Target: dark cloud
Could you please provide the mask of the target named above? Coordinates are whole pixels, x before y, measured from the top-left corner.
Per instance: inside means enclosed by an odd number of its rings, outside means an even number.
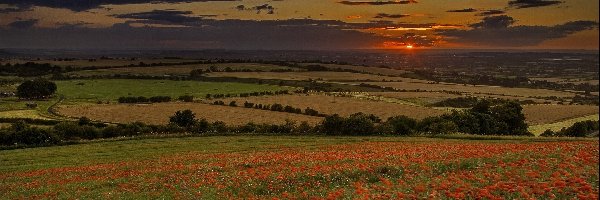
[[[420,35],[415,33],[406,33],[401,36],[396,38],[396,42],[392,42],[393,46],[402,46],[411,45],[415,47],[430,47],[435,45],[438,41],[436,38],[432,38],[424,35]]]
[[[399,18],[408,17],[412,15],[406,14],[389,14],[383,13],[379,13],[373,18]]]
[[[245,6],[246,5],[239,5],[235,7],[237,10],[242,11],[256,11],[257,14],[259,14],[263,11],[265,11],[267,15],[268,14],[274,14],[275,8],[272,6],[268,4],[264,4],[262,5],[251,7],[250,8]]]
[[[470,8],[464,8],[466,9],[451,10],[445,11],[448,12],[476,12],[477,10],[478,9]]]
[[[142,20],[141,23],[157,23],[177,24],[181,24],[197,22],[203,19],[201,18],[203,17],[187,16],[193,14],[191,11],[166,10],[165,10],[152,10],[154,11],[135,13],[122,14],[114,15],[110,15],[117,18],[132,19]],[[215,16],[213,15],[204,15],[207,16]]]
[[[549,6],[563,3],[562,1],[550,0],[511,0],[513,1],[509,1],[509,6],[517,8],[529,8],[536,7]]]
[[[415,0],[401,0],[399,1],[341,1],[337,2],[346,5],[387,5],[402,4],[419,3]]]
[[[389,22],[355,23],[350,23],[334,20],[317,20],[305,19],[256,21],[250,20],[227,20],[201,19],[194,22],[194,26],[178,27],[162,27],[148,26],[134,27],[130,22],[106,28],[94,28],[77,26],[54,28],[36,28],[35,31],[24,29],[0,29],[0,48],[16,47],[21,48],[62,48],[135,49],[212,49],[216,48],[231,49],[351,49],[365,47],[377,46],[386,41],[395,41],[400,39],[362,32],[357,29],[389,25]]]
[[[104,5],[119,5],[134,4],[157,3],[178,3],[199,2],[222,1],[239,1],[237,0],[0,0],[0,4],[6,4],[19,7],[20,9],[24,9],[36,6],[55,8],[62,8],[67,9],[78,12],[100,7]]]
[[[28,29],[32,27],[36,24],[37,24],[38,20],[36,19],[32,19],[28,20],[20,20],[9,23],[8,25],[10,28],[19,29]]]
[[[445,36],[451,41],[470,44],[474,45],[498,47],[513,47],[534,46],[551,39],[562,38],[574,33],[581,31],[594,29],[598,29],[598,23],[593,21],[575,21],[566,23],[561,25],[551,26],[512,26],[515,21],[511,16],[499,16],[485,17],[481,22],[469,25],[474,29],[466,30],[460,30],[456,29],[448,30],[440,30],[436,32],[441,36]]]
[[[502,15],[498,16],[492,16],[484,17],[481,22],[469,25],[473,28],[488,29],[495,29],[506,28],[516,22],[512,17],[505,15]]]
[[[0,8],[0,14],[3,13],[7,13],[20,12],[29,11],[33,10],[31,8],[23,7],[16,7],[12,8],[8,7],[10,8]]]
[[[492,15],[505,14],[505,11],[499,10],[487,10],[485,11],[484,11],[478,14],[478,16],[487,16]]]

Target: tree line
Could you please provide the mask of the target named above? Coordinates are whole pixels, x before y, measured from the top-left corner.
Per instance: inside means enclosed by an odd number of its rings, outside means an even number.
[[[471,109],[451,113],[445,115],[418,120],[404,116],[391,117],[384,121],[378,117],[371,114],[357,113],[347,116],[331,115],[324,118],[322,122],[314,125],[304,122],[298,123],[290,120],[283,124],[265,124],[249,123],[242,125],[229,125],[221,121],[210,122],[205,119],[197,118],[191,110],[178,111],[169,119],[170,123],[166,125],[149,125],[139,122],[125,124],[111,125],[93,122],[85,117],[75,121],[45,123],[51,126],[47,128],[36,127],[22,121],[15,122],[9,127],[0,128],[0,145],[9,148],[66,144],[76,142],[82,139],[90,140],[92,139],[122,137],[174,134],[209,135],[240,134],[259,134],[302,135],[310,134],[331,135],[395,135],[399,136],[418,135],[429,135],[461,133],[479,135],[510,135],[533,136],[527,130],[520,104],[512,102],[490,107],[488,102],[483,101]],[[565,130],[570,133],[581,133],[598,128],[597,122],[585,122],[586,128],[579,128],[579,124]],[[581,134],[567,134],[564,136],[585,136]]]
[[[269,104],[258,104],[246,101],[245,101],[243,105],[244,108],[250,108],[264,110],[268,110],[272,111],[292,113],[297,114],[301,114],[313,116],[324,117],[329,116],[318,111],[309,107],[305,108],[304,110],[300,108],[293,107],[293,106],[278,104],[279,103]],[[223,101],[219,100],[213,102],[213,105],[226,105],[233,107],[238,107],[238,105],[236,101],[231,101],[227,104]]]

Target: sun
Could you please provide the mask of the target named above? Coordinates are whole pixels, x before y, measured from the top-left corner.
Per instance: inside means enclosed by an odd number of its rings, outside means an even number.
[[[410,45],[406,45],[406,49],[413,49],[414,47],[415,46],[408,44]]]

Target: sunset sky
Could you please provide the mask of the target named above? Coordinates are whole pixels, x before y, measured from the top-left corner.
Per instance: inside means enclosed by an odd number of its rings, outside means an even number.
[[[342,1],[316,0],[116,0],[0,0],[0,48],[128,49],[306,49],[319,50],[405,48],[410,45],[416,48],[433,48],[524,49],[598,49],[599,0],[593,0],[392,0],[366,1],[352,0]]]

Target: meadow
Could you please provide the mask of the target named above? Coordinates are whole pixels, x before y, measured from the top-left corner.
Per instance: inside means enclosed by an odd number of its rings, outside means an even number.
[[[124,67],[104,69],[87,70],[71,72],[66,74],[83,77],[96,76],[125,75],[133,75],[156,76],[188,76],[192,70],[199,70],[197,69],[207,70],[213,68],[222,71],[226,70],[228,68],[232,70],[258,70],[262,71],[279,70],[297,70],[299,69],[275,65],[251,63],[217,63],[213,64],[197,64],[187,65],[165,66],[143,67]]]
[[[169,124],[169,119],[175,112],[188,109],[193,111],[198,118],[203,118],[211,122],[220,121],[230,124],[237,125],[242,125],[251,122],[257,123],[280,124],[284,124],[288,119],[299,123],[305,121],[311,124],[316,124],[322,120],[322,118],[305,115],[271,111],[239,107],[224,106],[199,103],[189,103],[173,102],[171,103],[147,104],[133,104],[93,105],[70,105],[62,106],[57,109],[61,115],[77,118],[84,116],[93,120],[106,122],[121,123],[129,123],[138,121],[150,124]]]
[[[173,99],[183,95],[191,95],[199,98],[203,98],[208,94],[234,94],[254,92],[274,91],[285,90],[293,90],[293,88],[268,85],[251,84],[227,82],[210,82],[188,81],[156,80],[113,79],[94,79],[92,80],[78,80],[56,81],[58,89],[57,94],[62,95],[69,100],[108,100],[112,101],[124,96],[142,96],[146,97],[157,96],[171,96]]]
[[[3,198],[14,199],[74,198],[111,199],[159,198],[164,199],[404,199],[531,199],[598,199],[598,139],[572,140],[514,138],[507,140],[488,140],[484,137],[471,137],[477,140],[395,137],[329,137],[307,136],[302,137],[284,136],[223,136],[218,137],[191,137],[112,141],[100,141],[74,145],[47,148],[21,149],[0,151],[0,193]]]
[[[136,66],[140,63],[181,63],[195,60],[165,59],[119,59],[90,61],[84,60],[49,62],[65,68],[90,67],[85,70],[70,70],[63,73],[65,80],[54,80],[58,89],[55,95],[45,100],[30,100],[7,97],[0,98],[0,118],[7,122],[15,122],[15,118],[38,119],[30,127],[17,123],[0,123],[3,145],[0,151],[0,199],[334,199],[598,199],[599,169],[599,142],[585,133],[581,138],[465,135],[455,132],[488,135],[527,133],[525,122],[530,125],[528,130],[536,135],[548,129],[556,131],[580,121],[598,119],[598,105],[563,105],[584,91],[539,89],[444,83],[421,79],[410,71],[337,64],[320,64],[322,68],[309,68],[317,63],[221,63],[157,66]],[[472,112],[468,108],[432,107],[432,103],[465,96],[531,101],[521,105],[526,119],[519,119],[525,128],[503,132],[499,123],[507,120],[483,111]],[[169,119],[178,111],[190,109],[197,119],[205,119],[209,122],[225,122],[230,128],[196,121],[185,126],[177,122],[168,125]],[[117,103],[119,97],[138,97],[169,96],[173,100],[165,103]],[[489,118],[455,118],[463,121],[457,122],[434,117],[450,113],[454,110],[470,111],[467,116],[485,116]],[[466,122],[495,130],[483,133],[451,126]],[[6,81],[0,88],[4,92],[16,92],[16,81]],[[108,79],[126,75],[154,76],[156,80],[144,79]],[[288,90],[291,94],[248,94],[255,92],[277,91]],[[190,76],[190,71],[211,69],[219,71]],[[348,116],[358,112],[373,114],[384,121],[379,122],[367,115]],[[258,105],[271,105],[280,104],[281,109],[258,109]],[[176,99],[182,94],[195,96],[188,103]],[[493,111],[514,116],[510,109],[518,106]],[[63,121],[57,125],[48,125],[44,120]],[[214,94],[228,94],[232,97],[215,97]],[[141,122],[157,126],[145,126],[132,122]],[[411,118],[391,118],[400,114]],[[268,124],[261,127],[247,123]],[[338,114],[341,118],[324,116]],[[47,79],[57,74],[45,74]],[[27,107],[31,103],[36,103],[37,107]],[[247,109],[245,102],[253,103]],[[112,68],[93,69],[100,66]],[[214,105],[217,100],[224,105]],[[361,81],[372,85],[360,85]],[[237,106],[229,105],[234,100]]]
[[[547,130],[551,130],[556,132],[566,127],[570,127],[571,126],[577,122],[589,120],[597,121],[600,119],[600,115],[596,114],[591,114],[593,115],[584,116],[582,117],[572,118],[562,121],[551,123],[532,125],[529,126],[529,131],[536,135],[540,135],[541,134],[545,131]]]
[[[599,106],[583,105],[542,105],[527,105],[523,106],[523,111],[527,119],[527,121],[533,125],[553,123],[566,120],[568,119],[572,119],[591,115],[598,114]]]
[[[435,91],[457,91],[462,93],[475,94],[484,94],[519,97],[548,97],[552,96],[561,97],[571,97],[575,96],[575,93],[562,91],[543,89],[521,88],[512,88],[496,86],[480,85],[473,86],[472,85],[445,83],[428,83],[406,82],[368,82],[367,84],[396,88],[397,89],[412,90]]]
[[[179,63],[184,61],[188,62],[199,61],[197,60],[193,60],[185,59],[187,60],[177,59],[169,59],[151,58],[135,59],[117,58],[112,59],[96,59],[95,61],[91,61],[87,59],[58,60],[50,59],[39,60],[35,59],[10,59],[0,62],[2,64],[11,63],[11,64],[31,62],[40,62],[63,67],[71,67],[75,68],[88,67],[114,67],[123,66],[136,65],[140,63],[140,62],[148,64],[155,63]]]
[[[308,72],[213,72],[206,75],[212,77],[225,77],[248,78],[270,79],[287,80],[307,80],[330,81],[337,81],[341,82],[346,81],[400,81],[411,80],[405,78],[384,76],[369,74],[346,72],[318,71],[312,71]]]
[[[315,94],[305,95],[304,93],[299,95],[283,95],[273,96],[251,97],[241,97],[229,98],[223,101],[235,101],[241,103],[246,101],[258,104],[273,104],[277,103],[303,109],[307,108],[311,108],[325,114],[338,114],[343,116],[347,116],[358,112],[362,112],[368,114],[374,114],[382,119],[386,119],[389,117],[400,115],[405,115],[413,118],[420,119],[431,116],[436,116],[445,113],[445,111],[426,107],[408,105],[396,103],[392,103],[380,101],[373,101],[350,97],[345,97],[333,95]]]

